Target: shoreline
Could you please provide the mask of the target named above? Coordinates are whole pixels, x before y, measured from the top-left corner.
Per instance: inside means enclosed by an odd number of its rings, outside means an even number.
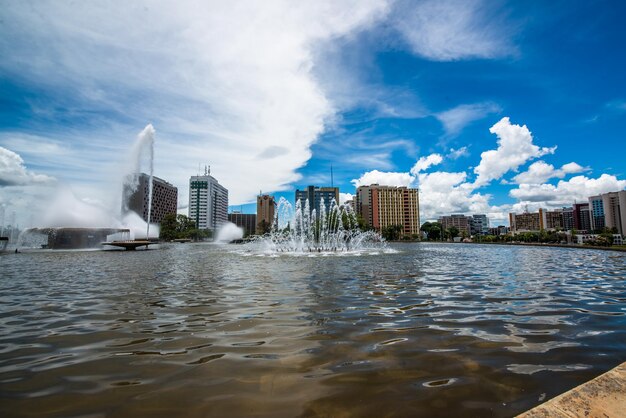
[[[398,240],[396,241],[385,241],[391,243],[420,243],[443,244],[450,244],[491,245],[516,246],[552,247],[559,248],[586,249],[609,251],[626,252],[626,248],[616,247],[590,246],[585,245],[567,244],[543,243],[501,242],[465,242],[433,241],[408,241]]]

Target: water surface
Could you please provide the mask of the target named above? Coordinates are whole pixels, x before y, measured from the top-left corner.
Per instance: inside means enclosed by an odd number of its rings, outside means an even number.
[[[182,243],[147,251],[27,252],[0,256],[0,415],[25,417],[246,416],[377,416],[513,416],[626,361],[626,258],[622,253],[594,250],[458,244],[397,244],[396,253],[353,256],[269,257],[243,251],[241,247]]]

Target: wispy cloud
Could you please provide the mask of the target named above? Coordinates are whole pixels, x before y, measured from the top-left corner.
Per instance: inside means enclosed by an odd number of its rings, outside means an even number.
[[[435,116],[443,125],[447,137],[452,137],[456,136],[469,124],[473,122],[484,118],[491,114],[498,113],[502,110],[499,105],[491,102],[483,102],[485,103],[464,104],[440,113],[435,114]]]
[[[405,1],[398,4],[395,15],[396,24],[400,32],[415,53],[428,59],[440,61],[449,61],[474,58],[498,58],[516,55],[518,52],[512,40],[517,28],[499,12],[492,2],[476,0],[427,0],[418,2]]]

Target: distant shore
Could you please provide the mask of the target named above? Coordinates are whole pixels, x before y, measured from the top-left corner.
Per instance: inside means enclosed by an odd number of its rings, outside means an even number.
[[[607,247],[601,246],[594,246],[570,244],[540,243],[509,242],[465,242],[433,241],[405,241],[399,240],[397,241],[387,241],[394,243],[410,243],[419,242],[441,244],[474,244],[497,245],[524,246],[549,247],[583,249],[591,249],[607,251],[611,251],[626,252],[626,246]]]

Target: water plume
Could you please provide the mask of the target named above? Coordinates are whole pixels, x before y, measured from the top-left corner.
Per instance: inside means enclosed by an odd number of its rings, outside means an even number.
[[[218,243],[228,243],[233,241],[242,239],[244,235],[243,229],[230,222],[226,222],[219,229],[217,233],[215,241]]]

